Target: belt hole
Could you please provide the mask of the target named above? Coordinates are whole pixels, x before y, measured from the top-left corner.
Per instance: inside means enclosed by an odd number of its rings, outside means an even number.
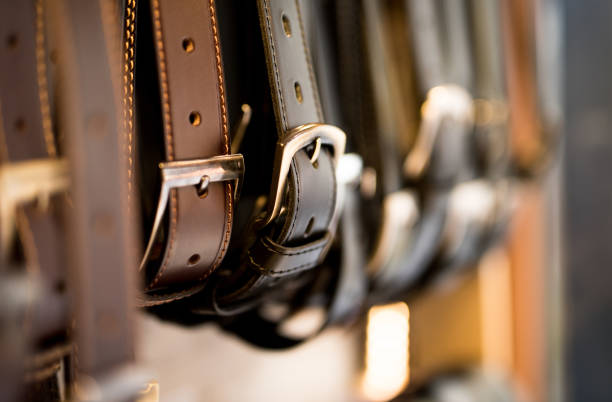
[[[58,64],[57,63],[58,57],[57,49],[56,51],[55,49],[50,51],[49,56],[50,62],[54,65]]]
[[[15,127],[18,132],[23,133],[26,129],[26,123],[24,119],[22,118],[18,118],[15,122]]]
[[[9,48],[10,49],[16,49],[18,45],[19,41],[18,36],[15,34],[10,34],[7,38],[7,45]]]
[[[294,87],[296,100],[301,104],[303,101],[303,97],[301,85],[300,86],[299,82],[295,82]]]
[[[287,37],[291,37],[292,33],[291,30],[291,26],[289,18],[284,14],[283,13],[281,18],[284,32]]]
[[[182,42],[182,46],[185,52],[188,53],[192,53],[195,49],[195,42],[190,38],[184,38]]]
[[[200,260],[200,255],[196,253],[197,254],[194,254],[190,257],[189,258],[187,262],[187,265],[191,267],[192,266],[196,265]]]
[[[192,126],[199,126],[201,122],[201,117],[200,113],[196,112],[197,111],[192,111],[189,115],[189,122],[190,122]]]
[[[63,280],[59,280],[55,282],[54,288],[56,292],[61,294],[65,293],[66,289],[66,282]]]
[[[312,216],[308,222],[308,223],[304,233],[304,237],[308,237],[311,233],[313,229],[315,221],[315,218],[313,217]]]

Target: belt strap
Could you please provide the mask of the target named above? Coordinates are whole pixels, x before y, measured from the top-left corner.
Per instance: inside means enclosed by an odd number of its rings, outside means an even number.
[[[20,335],[23,339],[24,353],[36,353],[35,346],[53,336],[65,336],[68,321],[67,308],[67,299],[63,293],[65,276],[65,248],[59,198],[54,195],[67,187],[65,163],[56,158],[58,154],[52,129],[47,80],[48,67],[47,60],[43,1],[0,1],[0,35],[5,41],[5,45],[0,47],[0,162],[0,270],[4,271],[5,264],[14,264],[11,253],[16,228],[25,258],[25,274],[29,288],[20,290],[31,296],[36,289],[36,297],[24,301],[24,311],[18,313]],[[19,303],[15,299],[6,308]]]
[[[404,108],[414,106],[413,85],[408,77],[410,48],[407,40],[398,40],[396,35],[407,35],[404,21],[398,21],[399,2],[388,3],[339,1],[336,11],[339,66],[343,71],[340,75],[341,91],[346,119],[349,126],[350,141],[363,156],[367,171],[376,170],[375,192],[366,184],[363,188],[363,214],[370,225],[370,254],[368,265],[371,289],[368,303],[378,303],[385,302],[410,286],[419,278],[435,256],[444,226],[444,219],[446,211],[445,197],[428,197],[422,210],[418,206],[415,192],[401,187],[406,184],[401,172],[399,160],[412,144],[411,131],[414,131],[414,118],[406,118],[411,113]],[[361,116],[374,116],[368,120]],[[362,113],[355,112],[358,107]]]
[[[227,324],[225,328],[246,341],[260,347],[274,349],[283,349],[296,346],[317,335],[326,328],[331,325],[349,322],[361,310],[366,291],[365,264],[364,250],[360,244],[362,237],[358,191],[357,187],[361,170],[361,159],[355,155],[344,155],[337,169],[339,214],[339,230],[335,246],[315,274],[316,276],[301,297],[297,297],[291,300],[291,313],[275,321],[265,317],[259,310],[252,311]],[[333,27],[321,23],[330,11],[329,2],[308,0],[300,3],[312,52],[316,74],[322,90],[321,95],[323,113],[327,121],[340,122],[339,110],[341,106],[336,95],[337,89],[336,63],[331,49],[333,45],[331,33]],[[314,314],[313,311],[324,312],[316,326],[300,333],[291,333],[291,320],[304,313]]]
[[[321,262],[328,251],[334,230],[331,226],[336,204],[335,164],[344,151],[345,139],[344,133],[338,128],[322,124],[322,115],[317,87],[310,60],[299,3],[293,0],[259,0],[258,5],[260,23],[279,138],[275,158],[275,170],[267,210],[254,226],[258,229],[257,238],[247,251],[241,266],[230,279],[219,300],[218,312],[225,313],[235,312],[231,305],[235,303],[242,305],[265,289],[287,279],[309,270]]]
[[[230,238],[237,185],[230,182],[240,180],[244,168],[241,155],[229,155],[230,150],[223,71],[214,0],[150,0],[151,25],[157,64],[163,128],[165,162],[161,164],[162,188],[154,225],[143,262],[149,264],[150,280],[146,288],[151,294],[145,304],[150,305],[186,296],[207,278],[220,263],[226,253]],[[165,238],[161,255],[157,259],[151,254],[160,233],[159,226],[164,226]],[[182,291],[166,296],[162,295],[177,284],[181,286]],[[150,69],[137,61],[137,68]],[[167,215],[166,225],[161,218],[165,211]],[[185,176],[189,176],[192,180],[185,182]],[[140,133],[145,136],[151,133]]]
[[[143,383],[123,369],[134,362],[134,342],[132,322],[133,304],[133,268],[136,264],[135,230],[128,212],[128,172],[127,139],[120,127],[120,47],[118,16],[112,0],[94,1],[67,0],[53,3],[54,18],[57,23],[59,65],[62,78],[60,114],[61,126],[66,134],[66,149],[71,163],[73,207],[70,214],[69,232],[72,248],[70,279],[74,280],[76,333],[80,387],[75,389],[77,398],[108,400],[127,400],[132,398]],[[119,370],[122,374],[118,377],[114,377]]]

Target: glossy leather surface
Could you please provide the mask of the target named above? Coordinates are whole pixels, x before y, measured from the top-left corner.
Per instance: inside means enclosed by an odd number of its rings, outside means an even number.
[[[154,42],[158,82],[141,85],[159,85],[161,126],[152,132],[140,131],[141,140],[162,130],[164,139],[164,160],[169,161],[212,157],[218,155],[229,154],[229,138],[223,72],[214,1],[179,0],[151,0],[149,5],[145,3],[140,6],[150,6],[151,32],[141,31],[143,37]],[[193,187],[172,190],[168,204],[165,235],[162,245],[163,251],[157,259],[149,263],[149,276],[148,291],[155,292],[145,304],[172,300],[183,295],[191,288],[206,279],[220,263],[227,250],[231,233],[234,203],[231,184],[222,182],[209,184],[207,197],[201,199]],[[157,169],[155,162],[142,156],[148,169]],[[137,69],[143,70],[151,67],[136,61]],[[155,199],[154,192],[142,195]]]
[[[254,295],[261,294],[265,289],[278,285],[280,275],[286,280],[319,265],[331,245],[330,225],[336,204],[336,188],[335,171],[330,150],[323,147],[316,163],[311,163],[307,147],[293,157],[289,174],[284,205],[284,214],[275,222],[258,233],[241,259],[239,267],[224,286],[219,298],[219,304],[235,304],[242,299],[251,304]],[[322,122],[322,118],[316,83],[304,32],[302,17],[298,3],[294,1],[263,0],[258,2],[260,23],[279,138],[283,138],[290,130],[305,124]]]

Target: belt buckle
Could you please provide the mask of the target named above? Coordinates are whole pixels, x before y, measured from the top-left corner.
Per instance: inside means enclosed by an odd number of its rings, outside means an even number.
[[[403,168],[406,175],[416,180],[422,176],[431,159],[435,142],[444,119],[450,119],[469,128],[474,122],[474,103],[471,95],[467,90],[460,86],[452,84],[444,84],[432,88],[428,91],[426,100],[421,107],[421,122],[414,147],[405,159]]]
[[[37,159],[19,162],[13,162],[0,165],[0,247],[5,251],[13,239],[16,215],[16,209],[18,205],[37,200],[41,209],[45,210],[48,205],[50,197],[54,194],[67,190],[70,182],[68,162],[64,159],[50,158],[46,159]]]
[[[238,198],[244,173],[244,162],[242,154],[232,154],[210,157],[212,158],[163,162],[159,164],[161,172],[162,184],[152,231],[139,269],[143,269],[150,254],[166,208],[171,189],[194,186],[201,198],[205,197],[209,183],[234,180],[234,197]]]
[[[333,159],[335,168],[337,166],[340,159],[344,152],[346,140],[346,134],[339,128],[332,125],[313,123],[296,127],[287,133],[285,137],[278,141],[275,154],[274,165],[274,173],[265,216],[257,219],[254,224],[255,228],[260,229],[268,225],[279,215],[281,208],[281,201],[292,159],[296,153],[314,142],[316,146],[311,161],[315,162],[322,144],[331,146],[334,152]]]

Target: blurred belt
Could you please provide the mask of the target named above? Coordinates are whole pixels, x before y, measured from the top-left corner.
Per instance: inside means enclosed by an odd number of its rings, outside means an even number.
[[[70,165],[72,207],[69,216],[68,234],[71,250],[69,283],[74,296],[75,337],[78,357],[75,364],[77,379],[69,399],[98,400],[132,400],[148,379],[135,369],[133,320],[134,280],[134,267],[136,263],[135,228],[129,214],[134,209],[133,200],[128,194],[129,177],[128,172],[127,136],[122,128],[120,88],[121,74],[119,19],[115,1],[85,2],[78,0],[50,1],[58,47],[58,69],[63,79],[60,86],[59,127],[65,135],[65,147]]]
[[[5,288],[3,310],[19,309],[9,314],[14,323],[4,323],[2,328],[9,328],[13,324],[18,326],[18,337],[10,346],[20,350],[22,361],[16,362],[6,361],[6,366],[22,367],[28,378],[40,385],[49,379],[53,380],[61,359],[65,357],[69,349],[64,347],[68,322],[67,298],[64,293],[66,256],[63,230],[65,225],[61,212],[64,193],[69,183],[67,162],[59,157],[51,121],[46,42],[43,6],[42,1],[1,1],[0,6],[0,35],[5,43],[0,49],[0,266],[3,281],[15,279],[12,289]],[[42,362],[36,357],[49,350],[40,350],[35,346],[54,337],[50,349],[60,345],[61,353],[43,363],[28,364],[29,361]],[[18,252],[17,239],[22,247],[24,271],[17,271],[25,279],[21,282],[8,269],[22,263]],[[13,389],[22,387],[23,375],[12,384]],[[2,395],[10,395],[8,390],[2,389]]]

